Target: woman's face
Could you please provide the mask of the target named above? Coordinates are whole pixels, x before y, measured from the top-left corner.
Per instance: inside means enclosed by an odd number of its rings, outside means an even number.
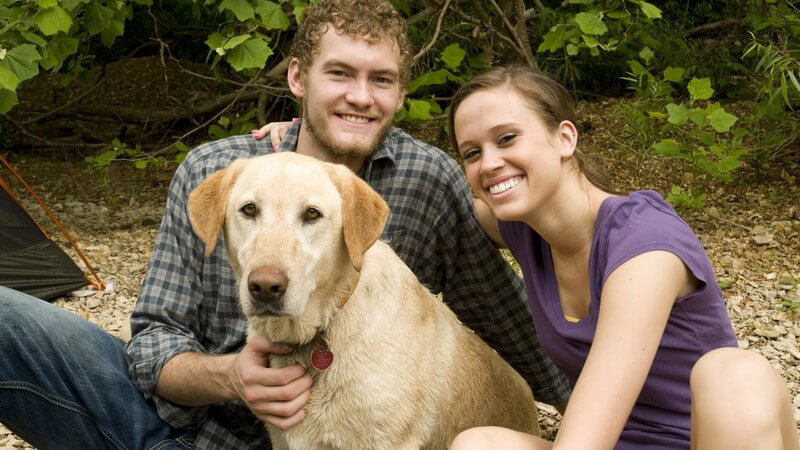
[[[566,120],[554,131],[549,130],[537,112],[530,108],[528,102],[513,89],[506,87],[478,90],[465,99],[458,107],[454,116],[454,130],[459,153],[463,159],[467,179],[476,196],[488,204],[500,220],[524,220],[537,212],[539,207],[556,192],[566,171],[562,170],[562,163],[572,155],[576,142],[574,126]],[[572,142],[565,142],[565,137],[573,137]]]

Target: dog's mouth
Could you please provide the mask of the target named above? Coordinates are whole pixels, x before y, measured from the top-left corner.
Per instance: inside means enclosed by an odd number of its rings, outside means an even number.
[[[268,303],[252,302],[250,306],[248,313],[249,316],[264,318],[271,318],[282,317],[287,315],[281,303]]]

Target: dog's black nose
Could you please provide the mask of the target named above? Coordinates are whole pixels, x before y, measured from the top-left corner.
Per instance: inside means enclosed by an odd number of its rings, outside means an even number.
[[[286,290],[289,281],[287,277],[275,269],[271,268],[260,268],[251,272],[248,277],[248,289],[253,299],[259,302],[272,303],[280,301]]]

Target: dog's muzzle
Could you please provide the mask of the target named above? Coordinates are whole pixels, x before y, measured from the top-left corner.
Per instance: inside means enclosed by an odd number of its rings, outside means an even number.
[[[255,313],[260,314],[281,315],[283,307],[281,301],[286,291],[289,280],[283,273],[272,267],[260,267],[250,272],[247,281],[248,290],[253,301],[252,305]]]

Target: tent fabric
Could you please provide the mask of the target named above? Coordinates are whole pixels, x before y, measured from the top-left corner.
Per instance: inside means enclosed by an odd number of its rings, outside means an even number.
[[[0,285],[21,291],[44,300],[50,300],[87,285],[87,280],[72,259],[56,244],[50,240],[46,236],[31,218],[5,189],[0,186]]]

